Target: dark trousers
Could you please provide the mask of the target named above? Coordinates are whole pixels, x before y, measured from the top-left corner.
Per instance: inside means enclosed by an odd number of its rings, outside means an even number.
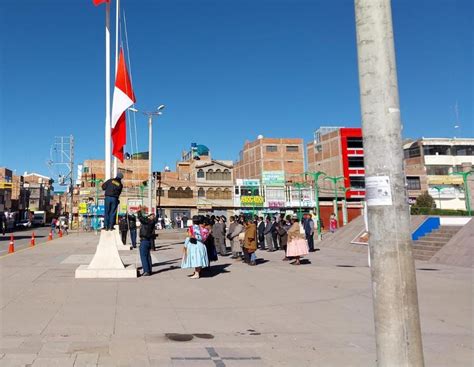
[[[244,247],[243,250],[243,255],[244,261],[245,263],[249,263],[250,262],[250,258],[251,254],[249,253],[247,248]]]
[[[130,229],[130,234],[131,242],[133,247],[136,248],[136,243],[137,231],[135,227],[134,229]]]
[[[274,233],[273,231],[272,236],[274,249],[277,250],[279,249],[278,240],[278,235],[275,231]]]
[[[311,235],[306,235],[306,237],[308,245],[309,251],[314,251],[314,234],[309,234]]]
[[[127,231],[121,231],[121,237],[123,245],[126,245],[127,235]]]
[[[263,235],[260,237],[259,235],[258,242],[258,247],[260,250],[264,250],[265,248],[265,239]]]
[[[140,257],[142,265],[143,272],[146,273],[150,273],[151,275],[152,269],[152,262],[150,250],[151,250],[151,240],[145,239],[141,239],[139,251],[140,253]]]
[[[104,221],[104,225],[105,229],[112,229],[114,228],[117,211],[118,204],[119,202],[118,198],[109,196],[105,196],[105,206]]]

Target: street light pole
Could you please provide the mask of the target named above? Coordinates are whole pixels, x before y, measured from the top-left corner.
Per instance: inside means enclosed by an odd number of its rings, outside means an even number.
[[[442,209],[441,204],[441,192],[443,189],[443,187],[437,186],[432,187],[438,191],[439,208],[440,209]]]
[[[153,116],[158,116],[162,114],[162,111],[165,107],[165,105],[161,105],[154,111],[143,112],[148,118],[149,140],[149,148],[148,157],[149,161],[148,168],[148,206],[149,214],[153,212],[152,209],[152,194],[153,190],[152,186],[153,182],[152,167],[152,130]],[[130,111],[135,112],[139,112],[136,108],[129,108]]]
[[[308,175],[312,177],[313,179],[314,184],[315,202],[315,210],[317,217],[317,224],[318,240],[321,240],[321,221],[320,217],[319,196],[319,186],[318,181],[320,176],[324,175],[324,176],[328,175],[326,173],[321,171],[316,171],[318,172],[305,172],[304,175]]]
[[[299,199],[298,219],[301,223],[302,215],[302,194],[301,190],[303,187],[307,187],[305,183],[296,182],[292,185],[298,189]]]
[[[343,199],[343,205],[342,209],[343,219],[343,225],[347,225],[348,221],[347,202],[346,198],[347,196],[347,192],[351,189],[341,186],[338,188],[343,191],[344,194]]]
[[[333,184],[334,188],[334,211],[336,222],[339,223],[338,208],[338,192],[337,183],[339,180],[343,180],[345,179],[344,176],[326,176],[324,179],[330,180]]]
[[[454,175],[458,175],[462,176],[465,193],[465,205],[469,216],[471,216],[471,205],[470,200],[471,202],[470,195],[469,186],[467,181],[467,177],[472,174],[474,173],[474,169],[469,171],[463,172],[455,172],[450,174]]]
[[[400,366],[423,367],[424,363],[417,293],[415,266],[412,254],[412,246],[409,210],[405,187],[405,175],[403,171],[403,158],[400,111],[391,8],[391,0],[355,0],[355,16],[361,110],[365,163],[366,196],[368,211],[369,246],[370,250],[373,305],[377,362],[378,367]]]

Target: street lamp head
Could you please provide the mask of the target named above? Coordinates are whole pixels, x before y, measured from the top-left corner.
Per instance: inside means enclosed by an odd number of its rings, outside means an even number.
[[[159,106],[158,105],[157,111],[159,112],[163,110],[166,106],[163,104]]]
[[[132,112],[136,113],[139,111],[135,108],[131,107],[128,109]]]

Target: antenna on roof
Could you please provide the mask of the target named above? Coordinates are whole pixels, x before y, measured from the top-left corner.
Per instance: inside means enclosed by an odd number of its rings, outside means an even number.
[[[456,101],[454,107],[455,118],[454,129],[454,138],[456,138],[456,130],[457,132],[459,128],[459,135],[461,135],[461,128],[459,120],[459,116],[458,101]]]

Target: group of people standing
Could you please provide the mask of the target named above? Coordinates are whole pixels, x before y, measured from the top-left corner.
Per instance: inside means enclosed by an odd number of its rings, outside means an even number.
[[[289,261],[293,265],[301,265],[300,258],[314,251],[314,235],[315,225],[310,214],[305,214],[301,224],[297,216],[292,216],[268,218],[259,217],[231,216],[229,225],[227,228],[225,216],[215,217],[193,216],[193,225],[189,228],[188,235],[183,248],[182,268],[191,268],[195,271],[188,276],[193,279],[200,279],[202,270],[210,267],[210,262],[217,260],[217,254],[224,256],[230,255],[227,252],[226,239],[230,241],[231,257],[237,261],[242,261],[251,266],[255,266],[257,262],[256,253],[258,249],[273,252],[282,249],[285,253],[282,261]]]

